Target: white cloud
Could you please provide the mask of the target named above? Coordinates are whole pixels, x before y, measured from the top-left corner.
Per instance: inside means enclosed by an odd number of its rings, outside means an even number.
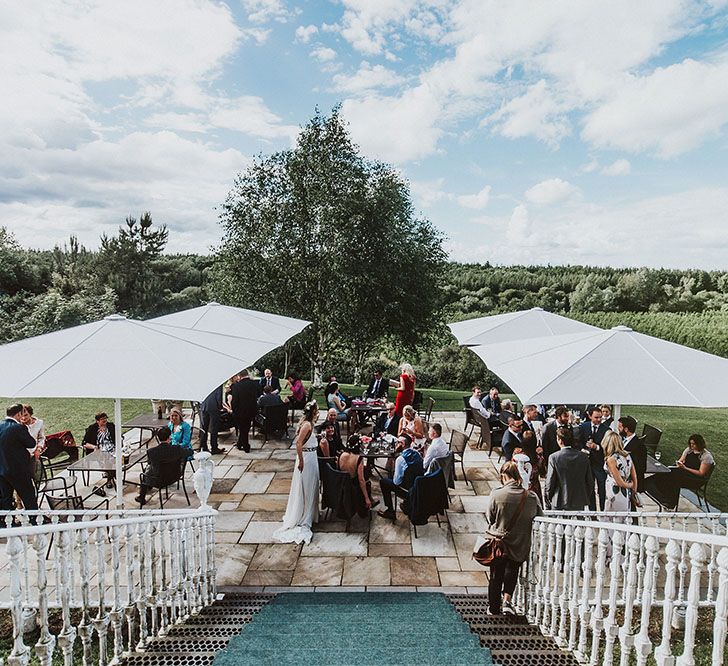
[[[583,138],[598,147],[619,149],[632,152],[651,151],[664,158],[671,158],[694,148],[711,136],[716,136],[728,121],[728,54],[724,54],[724,61],[716,63],[698,62],[689,59],[677,64],[657,69],[647,76],[630,76],[624,80],[618,91],[605,103],[587,116],[582,134]]]
[[[295,35],[297,41],[303,43],[308,43],[313,36],[318,33],[318,29],[316,25],[309,25],[307,26],[299,26],[296,28]]]
[[[243,6],[247,13],[247,19],[254,23],[264,23],[272,21],[284,22],[292,15],[281,0],[242,0]]]
[[[484,186],[478,193],[458,196],[456,199],[458,204],[462,207],[479,210],[487,207],[489,200],[490,200],[491,186]]]
[[[377,89],[384,89],[393,87],[402,84],[404,79],[392,70],[378,64],[373,66],[367,61],[362,61],[358,70],[352,75],[338,74],[333,77],[334,88],[336,91],[354,95],[358,95],[370,90]]]
[[[529,189],[525,193],[525,198],[534,204],[546,206],[562,202],[574,196],[578,191],[576,187],[570,183],[559,178],[552,178],[540,182]]]
[[[280,117],[269,110],[262,98],[254,96],[242,96],[235,99],[221,99],[210,114],[209,121],[212,126],[233,130],[268,139],[287,138],[292,142],[298,131],[297,127],[283,124]]]
[[[631,163],[626,159],[618,159],[601,170],[602,174],[610,176],[621,176],[630,174],[631,170]]]
[[[527,243],[532,236],[532,231],[528,208],[524,204],[520,204],[515,207],[509,220],[506,230],[506,237],[511,243],[519,245]]]
[[[328,47],[321,45],[317,45],[310,53],[311,57],[315,58],[321,62],[329,62],[333,60],[337,57],[336,51]]]

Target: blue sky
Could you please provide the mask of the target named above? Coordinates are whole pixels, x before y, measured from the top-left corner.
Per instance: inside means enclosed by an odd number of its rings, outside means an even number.
[[[680,0],[554,0],[550,2],[515,0],[342,0],[335,2],[268,0],[190,0],[3,3],[0,7],[0,79],[6,102],[0,108],[0,221],[25,245],[49,248],[75,234],[90,247],[129,215],[151,210],[155,220],[169,225],[171,250],[206,252],[220,239],[216,212],[235,176],[256,153],[288,148],[317,105],[324,111],[339,103],[364,154],[393,163],[410,182],[416,208],[444,231],[452,259],[500,263],[571,263],[728,268],[728,2]]]

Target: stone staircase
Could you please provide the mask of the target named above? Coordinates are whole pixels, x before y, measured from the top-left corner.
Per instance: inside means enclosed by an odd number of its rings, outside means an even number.
[[[571,666],[576,660],[520,617],[486,615],[487,599],[484,595],[445,595],[437,593],[411,593],[389,592],[374,593],[317,592],[276,594],[229,593],[183,624],[171,628],[167,636],[153,640],[144,654],[127,657],[121,662],[127,666],[214,666],[347,664],[359,666],[413,663],[423,666],[431,664],[501,666]]]

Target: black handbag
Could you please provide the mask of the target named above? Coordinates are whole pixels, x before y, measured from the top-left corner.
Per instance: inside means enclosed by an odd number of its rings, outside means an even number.
[[[510,522],[505,533],[502,537],[491,537],[485,538],[484,542],[473,552],[472,557],[481,565],[491,567],[500,560],[506,557],[504,540],[515,525],[523,510],[529,491],[524,490],[517,510]]]

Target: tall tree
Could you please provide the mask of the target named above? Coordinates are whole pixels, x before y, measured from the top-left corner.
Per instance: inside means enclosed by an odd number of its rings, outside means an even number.
[[[104,234],[101,238],[101,247],[98,259],[98,273],[106,286],[111,287],[117,295],[117,305],[119,309],[137,317],[151,314],[159,301],[159,292],[160,286],[154,270],[154,261],[159,258],[166,245],[168,238],[168,232],[164,224],[155,229],[150,212],[145,212],[138,221],[130,216],[126,218],[126,226],[121,226],[117,236],[109,237]]]
[[[335,351],[349,351],[360,365],[365,355],[387,336],[410,348],[424,340],[437,323],[439,284],[446,263],[440,235],[429,222],[415,217],[407,185],[391,167],[362,158],[352,141],[337,107],[328,118],[319,112],[303,127],[294,149],[259,158],[243,173],[239,174],[220,214],[225,233],[217,257],[214,288],[219,298],[227,303],[305,318],[314,321],[305,346],[317,372]]]

